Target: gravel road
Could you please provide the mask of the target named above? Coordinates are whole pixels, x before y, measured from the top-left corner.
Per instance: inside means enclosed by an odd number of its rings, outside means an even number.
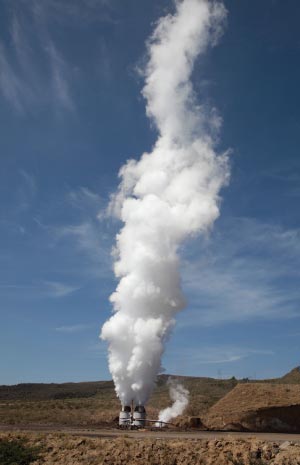
[[[156,439],[208,439],[206,440],[227,438],[234,439],[258,439],[262,441],[275,442],[281,443],[287,441],[300,444],[300,434],[266,433],[234,432],[200,431],[164,430],[130,430],[108,429],[99,429],[75,428],[44,425],[16,426],[0,425],[0,431],[11,432],[15,432],[19,431],[23,432],[52,433],[61,433],[74,436],[107,438],[128,437],[138,439],[145,439],[149,438]]]

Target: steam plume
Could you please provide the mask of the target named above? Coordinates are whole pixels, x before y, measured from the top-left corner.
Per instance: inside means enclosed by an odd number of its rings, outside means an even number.
[[[180,284],[178,248],[186,238],[208,231],[219,214],[219,191],[228,178],[227,154],[219,156],[215,153],[213,135],[215,118],[211,118],[203,108],[196,105],[190,78],[195,60],[209,45],[214,45],[221,31],[226,12],[222,3],[206,0],[184,0],[176,2],[176,13],[160,19],[148,43],[148,61],[145,71],[145,85],[142,92],[146,102],[147,114],[155,124],[158,132],[158,139],[151,153],[144,153],[139,161],[129,160],[120,170],[120,185],[110,204],[111,208],[124,224],[116,238],[115,261],[114,271],[119,283],[116,290],[110,297],[115,313],[102,327],[101,337],[109,342],[109,366],[115,385],[116,392],[124,406],[133,400],[138,404],[145,404],[149,397],[155,384],[156,377],[161,368],[161,357],[164,351],[165,343],[175,322],[174,317],[185,305]]]
[[[173,402],[172,406],[166,408],[159,412],[159,421],[168,422],[172,419],[182,414],[185,408],[187,407],[189,399],[189,394],[188,390],[181,385],[171,380],[169,383],[170,388],[169,391],[170,397]],[[157,426],[161,426],[158,421]]]

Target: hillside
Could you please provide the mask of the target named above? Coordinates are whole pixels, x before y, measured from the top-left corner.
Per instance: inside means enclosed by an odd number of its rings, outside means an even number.
[[[48,384],[40,383],[27,383],[9,386],[0,386],[0,401],[7,400],[47,400],[81,398],[85,398],[92,397],[98,394],[109,392],[113,392],[113,381],[99,381],[97,382],[61,383],[63,384],[53,383]]]
[[[112,381],[100,381],[98,382],[51,384],[22,384],[14,386],[0,386],[0,424],[57,424],[77,426],[94,426],[113,425],[120,409],[120,403],[116,397]],[[191,416],[200,416],[205,412],[216,402],[226,394],[237,384],[237,380],[216,380],[212,378],[175,377],[187,387],[190,393],[190,401],[185,414]],[[160,375],[157,382],[157,386],[147,406],[148,415],[152,418],[156,418],[160,409],[164,408],[170,404],[168,386],[167,381],[170,375]]]
[[[300,366],[296,367],[289,372],[287,374],[280,378],[281,382],[291,384],[300,384]]]
[[[121,406],[116,397],[112,381],[98,381],[96,382],[36,384],[21,384],[13,386],[0,386],[0,424],[41,424],[83,426],[114,426]],[[236,408],[246,412],[247,404],[251,412],[258,408],[267,407],[259,401],[259,395],[262,382],[245,380],[238,381],[234,378],[227,380],[220,380],[204,377],[182,377],[174,377],[190,391],[190,399],[188,407],[184,413],[185,417],[199,417],[204,420],[210,408],[223,398],[228,404],[221,404],[221,409],[228,405],[228,410],[234,412],[236,400],[229,395],[236,392],[241,393],[242,402],[236,404]],[[158,411],[170,404],[168,385],[169,375],[159,375],[157,385],[147,406],[148,418],[157,418]],[[281,378],[263,381],[266,386],[281,385],[285,389],[290,389],[290,395],[300,382],[299,369],[296,368]],[[216,426],[215,420],[211,420],[217,416],[212,409],[210,420],[212,427]],[[251,386],[255,387],[254,391],[250,392]],[[233,401],[233,406],[229,407],[231,400]],[[217,427],[221,427],[219,422]]]
[[[205,424],[211,429],[245,429],[253,431],[272,431],[293,432],[300,431],[300,389],[298,385],[292,384],[258,383],[253,384],[240,384],[238,385],[214,405],[210,409],[205,419]]]

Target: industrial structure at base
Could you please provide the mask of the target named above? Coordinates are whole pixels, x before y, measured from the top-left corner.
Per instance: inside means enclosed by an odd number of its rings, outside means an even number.
[[[146,422],[146,412],[145,407],[141,405],[137,406],[133,409],[133,403],[132,406],[123,406],[119,416],[119,426],[124,428],[133,427],[140,428],[145,426]]]
[[[119,417],[119,427],[123,429],[134,429],[145,428],[149,424],[156,427],[160,428],[166,425],[166,423],[158,420],[153,420],[147,419],[146,414],[146,408],[142,405],[137,405],[134,409],[133,401],[131,407],[127,405],[128,406],[123,406],[120,412]]]

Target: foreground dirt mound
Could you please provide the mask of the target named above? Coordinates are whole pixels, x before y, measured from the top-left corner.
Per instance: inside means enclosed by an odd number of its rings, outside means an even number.
[[[230,392],[210,409],[205,419],[205,424],[211,429],[224,430],[238,430],[261,431],[284,432],[300,432],[300,391],[299,386],[284,384],[284,385],[265,383],[256,383],[254,384],[239,384]]]
[[[41,448],[41,458],[34,463],[34,465],[121,465],[125,464],[138,465],[187,465],[195,464],[204,465],[283,465],[294,465],[299,464],[300,446],[295,444],[287,443],[280,445],[276,443],[266,443],[254,439],[244,440],[201,440],[185,439],[171,440],[131,439],[127,438],[109,439],[94,438],[89,439],[59,435],[52,435],[44,436],[31,434],[26,436],[29,440],[30,444]],[[14,439],[16,435],[0,434],[0,439]]]

